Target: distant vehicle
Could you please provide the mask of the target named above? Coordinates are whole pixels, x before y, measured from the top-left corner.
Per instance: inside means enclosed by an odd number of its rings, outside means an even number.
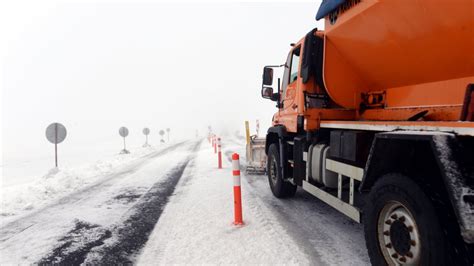
[[[292,197],[299,186],[355,221],[364,223],[366,244],[373,265],[472,265],[474,252],[474,2],[470,0],[447,1],[443,0],[418,1],[414,2],[382,0],[325,0],[321,5],[316,18],[325,18],[325,31],[313,30],[292,46],[285,64],[283,77],[275,94],[272,87],[274,66],[264,67],[262,97],[276,101],[278,110],[274,115],[265,139],[266,167],[271,190],[277,198]]]

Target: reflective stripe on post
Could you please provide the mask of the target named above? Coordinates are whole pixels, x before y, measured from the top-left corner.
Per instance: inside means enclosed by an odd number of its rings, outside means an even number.
[[[222,159],[221,144],[221,139],[220,136],[217,140],[218,150],[218,168],[221,169],[222,169]]]
[[[236,152],[232,156],[233,181],[234,185],[233,189],[234,191],[234,225],[243,225],[242,211],[241,192],[240,166],[239,160],[239,156]]]

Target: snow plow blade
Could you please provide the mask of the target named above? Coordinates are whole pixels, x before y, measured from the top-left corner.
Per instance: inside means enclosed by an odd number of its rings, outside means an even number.
[[[266,162],[267,158],[265,152],[265,138],[257,138],[256,136],[252,136],[249,142],[246,147],[246,155],[247,161],[246,172],[247,174],[262,175],[266,173]]]

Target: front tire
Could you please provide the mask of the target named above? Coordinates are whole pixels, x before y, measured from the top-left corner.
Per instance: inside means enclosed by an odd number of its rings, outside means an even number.
[[[274,143],[270,145],[268,152],[267,163],[267,173],[270,187],[275,197],[280,198],[291,197],[295,195],[297,188],[297,186],[283,180],[282,174],[281,170],[280,157],[277,144]]]
[[[376,182],[370,193],[369,198],[364,209],[364,227],[366,243],[372,265],[441,265],[445,263],[446,251],[442,228],[431,201],[416,183],[401,174],[390,174],[384,176]]]

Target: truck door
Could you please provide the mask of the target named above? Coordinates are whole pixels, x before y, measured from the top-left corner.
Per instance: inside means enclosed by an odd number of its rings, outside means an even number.
[[[292,51],[288,59],[286,64],[285,71],[282,83],[282,100],[283,106],[280,115],[279,124],[285,125],[287,131],[293,132],[297,131],[296,119],[297,115],[297,105],[296,100],[297,86],[297,82],[299,74],[300,56],[301,46],[296,46]]]

